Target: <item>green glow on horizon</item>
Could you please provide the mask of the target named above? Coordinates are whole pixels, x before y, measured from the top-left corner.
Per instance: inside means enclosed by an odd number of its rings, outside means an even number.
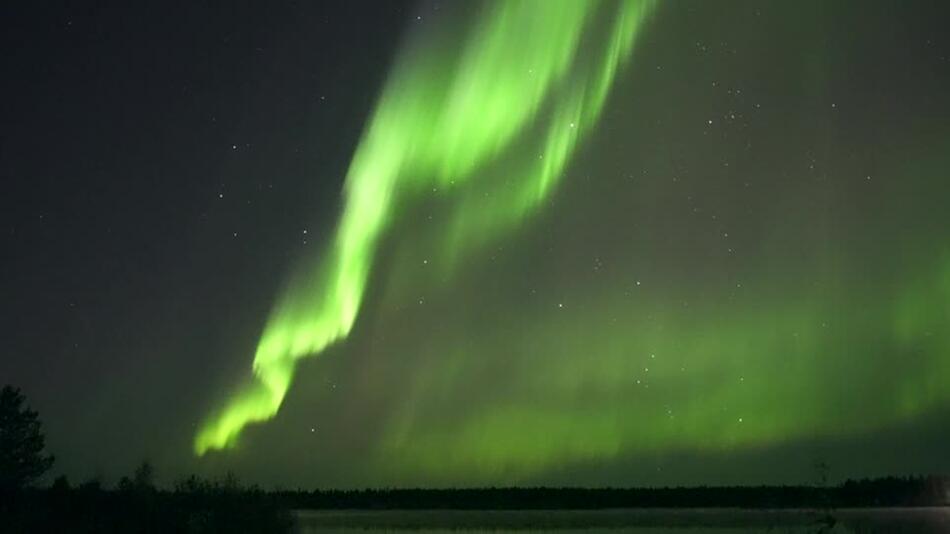
[[[344,208],[334,239],[316,268],[302,268],[279,298],[261,336],[253,361],[254,381],[237,394],[199,432],[193,445],[197,454],[233,445],[246,424],[268,420],[277,413],[292,381],[297,360],[318,353],[349,334],[357,318],[371,273],[378,246],[403,205],[433,186],[452,192],[480,179],[480,172],[504,158],[504,169],[514,183],[505,195],[487,199],[462,196],[445,235],[450,255],[455,256],[481,242],[511,231],[548,197],[567,166],[579,140],[595,126],[619,67],[630,54],[637,34],[653,4],[653,0],[628,0],[616,2],[562,0],[515,0],[488,4],[480,11],[461,44],[428,43],[438,45],[410,49],[394,67],[346,175]],[[515,142],[538,142],[536,151],[514,151]],[[609,32],[600,32],[594,23],[599,20],[611,20]]]
[[[519,484],[556,467],[674,452],[722,452],[771,446],[795,440],[854,436],[926,415],[950,402],[950,335],[945,326],[950,317],[950,260],[945,260],[909,285],[893,289],[894,307],[863,306],[834,289],[816,294],[801,287],[779,307],[771,293],[727,309],[716,299],[688,310],[662,308],[663,296],[644,294],[632,304],[615,294],[575,295],[580,312],[557,308],[520,320],[516,337],[506,327],[516,319],[504,316],[463,347],[452,341],[460,335],[453,330],[426,344],[432,355],[405,386],[406,397],[380,439],[372,472],[384,472],[408,485],[419,481]],[[477,403],[465,402],[465,383],[484,383],[494,376],[492,394]],[[877,370],[893,359],[905,362],[902,369],[882,377]],[[514,353],[518,358],[487,363],[478,354]],[[444,417],[444,406],[463,407],[453,418]],[[831,355],[859,355],[859,364]],[[767,287],[764,280],[751,286]]]

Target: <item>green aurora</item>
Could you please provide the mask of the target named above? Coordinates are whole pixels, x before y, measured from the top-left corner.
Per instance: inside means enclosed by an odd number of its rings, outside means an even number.
[[[280,298],[262,334],[253,362],[256,381],[243,391],[196,436],[195,449],[198,454],[232,444],[246,424],[269,419],[276,414],[291,383],[297,359],[320,353],[330,344],[347,336],[358,316],[379,243],[392,219],[398,216],[397,208],[425,190],[440,188],[462,197],[444,238],[453,256],[477,242],[513,228],[543,202],[567,165],[580,136],[595,126],[618,68],[628,56],[653,1],[593,2],[534,0],[486,4],[461,45],[445,49],[432,43],[419,44],[406,53],[394,70],[353,159],[346,179],[344,212],[326,260],[301,271]],[[486,202],[483,197],[464,196],[466,183],[480,178],[502,160],[507,178],[517,183]],[[521,135],[540,140],[537,149],[525,157],[505,157],[507,148]],[[606,20],[610,29],[602,35],[591,27]],[[543,121],[540,132],[533,127]]]
[[[565,2],[487,2],[463,32],[433,31],[409,42],[395,64],[350,165],[341,220],[325,252],[304,262],[273,307],[254,357],[254,378],[199,430],[195,453],[234,446],[246,425],[274,418],[299,370],[298,389],[307,390],[314,375],[335,373],[351,393],[345,398],[299,392],[293,423],[303,420],[303,399],[348,406],[325,426],[340,428],[359,422],[359,461],[348,464],[345,480],[440,484],[532,483],[559,469],[680,453],[712,455],[863,436],[944,413],[950,402],[950,256],[941,199],[947,198],[945,143],[892,147],[880,158],[860,136],[833,132],[836,119],[812,124],[815,112],[774,111],[759,123],[783,126],[773,139],[742,133],[740,121],[756,126],[754,113],[770,113],[729,90],[730,99],[748,118],[704,114],[690,118],[692,88],[684,88],[643,54],[642,40],[671,7],[644,2]],[[824,93],[835,58],[819,61],[825,45],[796,34],[784,59],[798,86],[777,75],[776,98],[837,111],[838,102]],[[815,13],[786,5],[767,28],[804,26]],[[634,115],[610,115],[614,101],[637,101],[641,91],[652,98]],[[349,360],[302,372],[298,360],[322,353]],[[688,174],[670,153],[706,162],[704,173]],[[876,199],[914,199],[912,211]],[[636,171],[609,167],[626,154]],[[797,151],[807,163],[773,163]],[[313,454],[342,455],[332,444]],[[848,155],[836,161],[820,145]],[[769,94],[768,82],[745,90]],[[829,8],[822,21],[847,15]],[[827,177],[854,176],[844,186]],[[634,73],[620,80],[624,65]]]
[[[93,478],[109,488],[147,459],[161,488],[193,475],[215,479],[229,473],[261,488],[622,487],[814,484],[821,464],[830,483],[872,477],[950,474],[950,34],[950,2],[942,0],[328,0],[316,2],[188,2],[171,9],[163,2],[9,2],[0,23],[10,45],[0,59],[6,76],[0,161],[0,316],[4,341],[0,381],[20,388],[40,417],[55,464],[47,482],[63,474],[74,484]]]

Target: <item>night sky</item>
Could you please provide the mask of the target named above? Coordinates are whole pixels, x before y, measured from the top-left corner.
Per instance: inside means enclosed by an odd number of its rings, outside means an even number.
[[[950,472],[950,45],[945,29],[950,10],[943,1],[543,0],[492,2],[346,2],[16,4],[0,7],[0,192],[0,382],[20,386],[42,418],[58,474],[111,481],[148,458],[164,484],[192,472],[287,487],[813,483],[816,461],[826,461],[834,478]]]

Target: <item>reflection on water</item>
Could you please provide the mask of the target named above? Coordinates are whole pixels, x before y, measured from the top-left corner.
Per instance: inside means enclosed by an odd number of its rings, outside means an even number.
[[[380,532],[453,533],[480,532],[536,532],[553,531],[567,533],[611,530],[643,534],[746,534],[762,532],[797,534],[825,533],[844,534],[933,534],[950,532],[950,508],[907,508],[903,509],[862,509],[836,510],[829,515],[811,510],[664,509],[486,511],[404,510],[368,511],[317,511],[303,510],[296,512],[299,533],[329,532],[350,533],[360,531]]]

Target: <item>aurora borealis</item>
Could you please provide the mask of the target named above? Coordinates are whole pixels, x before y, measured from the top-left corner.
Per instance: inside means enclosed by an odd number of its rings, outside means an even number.
[[[236,7],[224,14],[204,5],[182,15],[126,6],[50,19],[41,8],[5,17],[11,39],[47,43],[4,60],[20,104],[3,111],[12,132],[0,149],[0,171],[11,183],[4,202],[5,261],[2,313],[9,354],[0,360],[0,381],[19,384],[41,414],[66,472],[110,476],[147,457],[168,474],[234,471],[246,479],[285,486],[665,485],[812,481],[814,461],[828,461],[834,477],[947,472],[950,404],[950,105],[950,48],[940,2],[604,0],[366,2]]]
[[[514,225],[544,199],[565,168],[580,134],[594,126],[620,62],[627,56],[651,1],[624,1],[601,14],[598,2],[557,1],[553,2],[502,2],[484,6],[471,23],[472,28],[461,46],[432,39],[417,44],[397,66],[354,157],[345,182],[346,204],[325,265],[301,272],[284,293],[264,331],[254,358],[254,371],[259,383],[240,395],[196,439],[196,453],[231,444],[245,424],[274,417],[293,377],[295,360],[321,352],[330,343],[346,337],[358,315],[376,251],[398,203],[409,203],[406,197],[429,189],[453,194],[476,176],[483,181],[498,173],[507,183],[486,202],[485,194],[461,200],[450,212],[445,240],[453,256],[469,242]],[[519,134],[527,130],[524,135],[541,140],[536,151],[509,158],[497,169],[490,168]],[[594,43],[589,58],[579,52],[586,34],[601,33],[592,20],[599,16],[607,26],[603,43]],[[529,130],[531,122],[545,108],[547,127]]]

